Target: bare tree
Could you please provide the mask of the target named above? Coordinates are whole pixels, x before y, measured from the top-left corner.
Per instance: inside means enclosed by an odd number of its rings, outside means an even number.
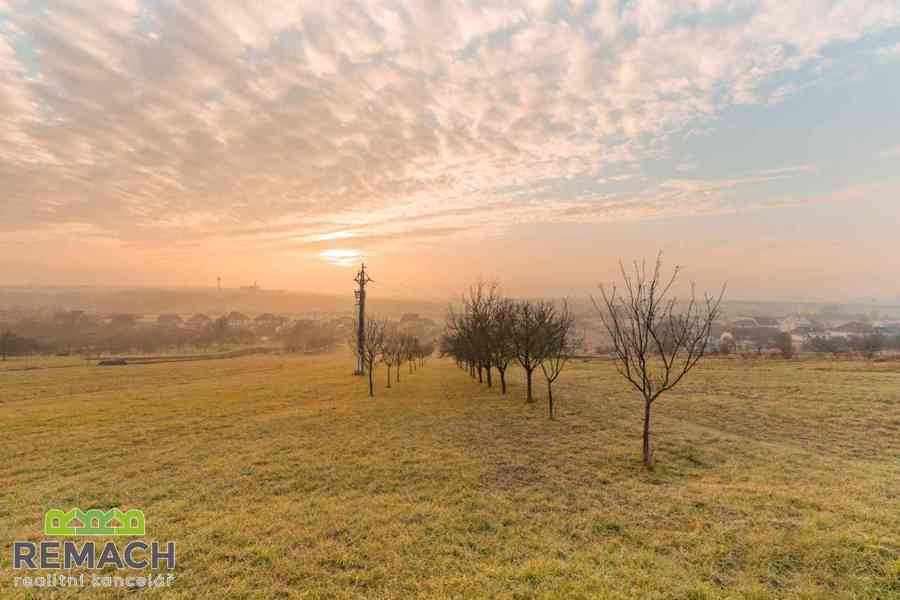
[[[374,373],[377,365],[382,356],[382,352],[384,344],[385,330],[385,321],[377,319],[369,319],[365,322],[363,346],[363,360],[368,374],[369,390],[369,396],[374,398]]]
[[[391,349],[393,357],[393,363],[396,364],[396,380],[399,384],[401,376],[401,367],[404,359],[407,354],[408,337],[405,335],[398,332],[396,338],[391,346]]]
[[[413,373],[415,366],[415,358],[417,350],[418,342],[417,338],[408,334],[403,334],[403,360],[407,361],[409,373]]]
[[[781,332],[774,337],[775,343],[783,358],[788,359],[793,358],[794,352],[793,340],[791,334],[787,332]]]
[[[870,360],[874,359],[877,354],[883,350],[885,344],[884,342],[884,338],[879,332],[864,335],[863,337],[853,342],[852,346],[860,351],[864,358]]]
[[[506,394],[507,390],[506,373],[509,365],[516,355],[513,337],[515,332],[516,314],[516,305],[512,300],[505,298],[498,298],[493,307],[491,322],[491,336],[492,342],[490,348],[491,362],[499,374],[502,394]]]
[[[7,355],[14,352],[14,340],[15,336],[7,329],[0,337],[0,357],[2,357],[2,361],[7,361]]]
[[[648,270],[645,262],[635,262],[633,272],[629,274],[620,262],[620,267],[625,289],[620,296],[615,286],[608,290],[601,285],[602,305],[592,298],[611,339],[618,371],[642,395],[644,406],[642,459],[646,468],[653,468],[653,456],[650,437],[652,404],[663,394],[677,385],[699,362],[705,354],[711,327],[718,316],[725,286],[717,297],[706,295],[698,301],[692,283],[690,298],[681,304],[675,297],[669,298],[669,293],[681,270],[677,265],[669,279],[662,276],[662,255],[660,254],[652,271]]]
[[[575,329],[575,319],[568,307],[568,303],[564,300],[559,311],[554,311],[545,329],[544,338],[543,359],[540,364],[543,373],[547,382],[548,394],[548,408],[549,418],[553,419],[555,415],[552,385],[558,378],[569,360],[581,346],[582,341],[577,335]]]
[[[527,387],[527,402],[533,402],[533,371],[543,362],[545,347],[545,332],[551,320],[554,310],[552,303],[544,301],[521,301],[516,304],[516,315],[512,338],[515,357],[519,364],[525,372]]]
[[[387,371],[387,388],[391,388],[391,367],[398,361],[399,357],[398,346],[401,344],[400,335],[394,323],[385,326],[384,339],[381,350],[381,361],[385,364]],[[398,381],[399,383],[399,364],[398,366]]]
[[[419,362],[420,366],[424,367],[426,363],[426,359],[430,357],[434,354],[435,350],[435,342],[433,338],[432,338],[425,342],[421,346],[421,351],[419,357]]]

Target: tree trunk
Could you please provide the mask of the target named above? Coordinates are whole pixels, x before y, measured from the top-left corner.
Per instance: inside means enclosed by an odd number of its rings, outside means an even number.
[[[487,376],[486,378],[488,388],[492,387],[492,369],[490,364],[489,363],[486,367],[486,372]]]
[[[387,364],[387,388],[391,388],[391,366]]]
[[[548,386],[548,396],[549,414],[549,418],[552,419],[554,418],[554,402],[552,392],[552,382],[548,380],[547,384]]]
[[[479,383],[483,383],[483,365],[479,362],[477,369],[477,374]]]
[[[402,363],[397,363],[398,365],[396,371],[396,376],[395,378],[398,383],[400,382],[401,369]]]
[[[498,370],[500,374],[501,388],[502,394],[506,394],[507,390],[506,382],[505,377],[505,369],[501,370],[498,367]]]
[[[370,397],[374,397],[374,387],[373,370],[371,366],[370,365],[368,369],[369,381],[369,395]]]
[[[643,464],[647,469],[652,469],[653,465],[653,457],[650,438],[651,410],[651,403],[646,401],[645,400],[645,405],[643,429],[643,445],[642,452]]]
[[[534,402],[533,396],[533,392],[532,381],[533,370],[526,370],[527,388],[527,402]]]

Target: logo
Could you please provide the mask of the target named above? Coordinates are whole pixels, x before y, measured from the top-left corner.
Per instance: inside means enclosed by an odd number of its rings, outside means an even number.
[[[175,579],[176,553],[175,541],[163,543],[153,540],[134,539],[120,544],[114,541],[96,542],[92,540],[81,543],[68,539],[46,539],[39,542],[15,541],[12,546],[12,569],[25,571],[50,570],[50,574],[28,574],[13,577],[15,587],[124,587],[129,589],[171,586]],[[146,521],[144,512],[138,509],[122,510],[116,507],[106,510],[73,508],[69,510],[54,508],[44,513],[43,530],[45,537],[142,537],[146,535]],[[76,569],[92,571],[112,568],[119,570],[142,571],[149,569],[151,573],[115,575],[90,573],[62,574],[58,572]],[[170,572],[161,575],[163,569]]]
[[[44,534],[48,536],[143,536],[145,532],[145,519],[144,514],[141,510],[133,509],[124,512],[117,508],[104,512],[98,509],[93,509],[86,511],[75,508],[67,512],[59,509],[52,509],[46,512],[44,519]]]

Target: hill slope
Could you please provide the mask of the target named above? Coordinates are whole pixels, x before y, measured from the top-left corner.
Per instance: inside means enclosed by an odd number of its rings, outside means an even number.
[[[92,367],[0,372],[0,457],[0,527],[4,540],[39,538],[43,512],[52,507],[137,507],[147,513],[148,537],[178,543],[177,583],[167,597],[198,598],[888,598],[900,595],[900,371],[895,364],[711,360],[678,391],[660,402],[656,424],[658,469],[650,474],[639,467],[640,406],[607,363],[577,363],[561,377],[559,420],[547,421],[545,404],[525,405],[517,373],[508,397],[474,382],[448,362],[434,360],[387,391],[382,367],[376,399],[366,399],[363,380],[348,376],[348,359],[257,356],[218,361],[99,369]],[[2,597],[27,597],[25,590],[12,588],[12,569],[0,569]],[[164,597],[151,589],[142,598]]]

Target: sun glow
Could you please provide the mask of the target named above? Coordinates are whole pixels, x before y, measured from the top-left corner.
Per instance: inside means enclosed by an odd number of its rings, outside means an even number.
[[[343,267],[350,267],[356,264],[362,255],[360,251],[355,249],[328,249],[319,253],[320,258],[333,265]]]

